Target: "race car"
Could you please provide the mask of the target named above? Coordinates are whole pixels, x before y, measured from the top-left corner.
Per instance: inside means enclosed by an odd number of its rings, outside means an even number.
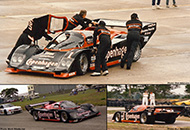
[[[15,106],[12,104],[0,104],[0,116],[2,114],[6,115],[10,115],[16,113],[22,112],[22,108],[19,106]]]
[[[127,111],[118,111],[114,113],[112,120],[116,122],[124,122],[137,123],[141,123],[143,124],[148,123],[152,124],[156,122],[154,121],[163,121],[168,124],[173,124],[176,120],[176,119],[185,109],[185,107],[183,106],[150,106],[142,105],[138,105],[134,107],[131,110]]]
[[[50,74],[56,77],[62,78],[66,78],[77,75],[81,75],[85,74],[89,70],[95,70],[95,53],[93,50],[93,33],[96,26],[91,26],[93,27],[88,27],[84,30],[68,30],[62,32],[57,36],[43,49],[39,49],[39,45],[31,46],[25,45],[21,45],[14,53],[12,57],[9,65],[5,71],[10,73],[29,72],[41,73]],[[115,65],[120,63],[121,59],[127,51],[127,47],[124,45],[126,38],[128,32],[124,31],[113,29],[114,27],[125,28],[126,21],[121,20],[101,19],[95,19],[96,22],[103,21],[105,22],[107,27],[110,27],[112,43],[112,48],[108,52],[106,56],[107,65],[110,66]],[[143,26],[141,38],[141,44],[137,47],[136,52],[134,58],[134,62],[138,61],[141,55],[141,51],[156,30],[156,23],[152,22],[143,22]],[[50,27],[55,24],[51,24],[53,20],[54,16],[50,15],[51,16],[50,21],[49,30],[48,32],[57,32],[62,31],[64,27],[60,30],[54,30],[50,28]],[[62,21],[68,21],[64,16]]]
[[[78,122],[84,119],[91,117],[97,116],[101,114],[94,105],[90,104],[85,104],[77,105],[73,102],[69,101],[61,101],[57,102],[53,101],[47,101],[49,102],[44,102],[35,104],[27,105],[25,107],[28,112],[32,115],[35,121],[41,120],[54,121],[61,121],[65,123],[70,122]],[[36,107],[39,106],[41,107]]]
[[[175,105],[186,105],[184,106],[189,105],[190,105],[190,98],[189,100],[179,101],[180,102],[175,102]]]

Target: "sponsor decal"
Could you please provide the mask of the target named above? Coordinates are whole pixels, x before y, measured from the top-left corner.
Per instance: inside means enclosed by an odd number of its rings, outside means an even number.
[[[121,56],[121,59],[127,51],[127,47],[126,46],[122,46],[124,47],[118,48],[116,47],[115,49],[108,51],[107,56],[106,54],[106,59],[108,62],[108,59],[114,57]]]
[[[28,66],[35,65],[43,65],[47,67],[54,66],[54,67],[58,66],[58,62],[49,61],[41,60],[37,60],[29,59],[26,61],[26,65],[30,65]]]
[[[54,116],[53,115],[52,113],[42,113],[38,112],[38,114],[39,118],[44,117],[48,117],[49,119]]]
[[[134,119],[134,123],[135,121],[136,123],[137,119],[140,119],[140,115],[135,114],[131,114],[125,113],[124,114],[123,118],[124,116],[124,120]]]
[[[92,111],[89,111],[91,110],[80,113],[77,113],[78,116],[87,115]]]

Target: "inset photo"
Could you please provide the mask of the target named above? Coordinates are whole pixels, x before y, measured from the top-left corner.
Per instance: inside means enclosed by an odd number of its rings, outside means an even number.
[[[158,85],[108,85],[107,90],[107,130],[116,130],[127,129],[134,130],[132,129],[140,130],[145,129],[150,130],[148,129],[155,130],[180,129],[185,128],[190,130],[190,85],[168,85],[170,84],[162,85]]]
[[[20,129],[24,130],[26,129],[45,130],[43,129],[49,130],[56,129],[60,130],[65,129],[79,129],[88,130],[89,128],[93,130],[106,130],[106,85],[90,85],[75,84],[51,85],[40,85],[0,85],[0,128],[5,129]]]

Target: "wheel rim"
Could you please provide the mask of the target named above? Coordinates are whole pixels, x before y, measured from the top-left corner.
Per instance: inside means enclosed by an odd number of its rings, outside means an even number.
[[[38,119],[38,115],[36,111],[34,111],[33,114],[34,119],[37,120]]]
[[[121,113],[117,113],[115,117],[115,119],[118,123],[119,122],[121,117],[120,114]]]
[[[147,117],[145,113],[142,113],[141,118],[141,122],[144,123],[147,121]]]
[[[61,118],[63,122],[66,122],[68,119],[67,113],[66,112],[62,112],[61,114]]]
[[[80,59],[80,67],[83,73],[87,73],[86,72],[88,68],[88,60],[85,54],[83,54],[85,53],[81,54]]]

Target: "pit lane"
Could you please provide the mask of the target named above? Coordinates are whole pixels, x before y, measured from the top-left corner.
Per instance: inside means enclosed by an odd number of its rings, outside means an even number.
[[[0,115],[0,129],[5,129],[7,130],[12,128],[13,129],[17,129],[34,130],[73,130],[79,129],[82,130],[90,130],[88,129],[95,130],[106,130],[106,107],[104,106],[98,106],[97,108],[100,110],[101,114],[100,116],[90,118],[82,121],[78,123],[65,123],[61,122],[43,121],[34,121],[33,117],[26,111],[24,111],[21,113],[20,113],[13,115],[3,116],[5,115]]]
[[[110,0],[112,1],[103,0],[100,2],[96,0],[80,0],[80,2],[73,0],[69,1],[63,0],[43,0],[39,1],[35,0],[34,1],[18,0],[0,0],[0,6],[1,11],[0,14],[0,56],[0,80],[1,84],[36,84],[40,83],[45,84],[53,83],[60,84],[69,84],[73,83],[80,84],[94,84],[98,83],[111,84],[127,84],[125,83],[139,84],[143,83],[148,84],[150,83],[157,84],[182,82],[185,83],[189,83],[190,75],[190,70],[189,66],[190,62],[190,30],[188,29],[190,26],[190,16],[189,12],[190,8],[190,1],[177,1],[178,8],[173,8],[165,9],[165,1],[160,2],[164,8],[160,10],[151,10],[151,2],[148,0],[141,1],[137,0]],[[156,32],[143,50],[142,57],[138,62],[134,63],[131,70],[129,71],[116,66],[109,68],[110,75],[97,77],[90,77],[90,72],[83,76],[77,76],[67,79],[62,79],[54,78],[48,75],[36,74],[11,74],[4,72],[7,66],[5,62],[7,56],[11,50],[21,33],[25,28],[29,20],[35,17],[38,17],[49,13],[54,15],[70,17],[82,9],[88,10],[87,16],[92,19],[97,18],[106,18],[128,20],[131,13],[137,12],[142,21],[152,21],[158,23],[157,30]],[[48,43],[43,39],[38,43],[42,46]]]

